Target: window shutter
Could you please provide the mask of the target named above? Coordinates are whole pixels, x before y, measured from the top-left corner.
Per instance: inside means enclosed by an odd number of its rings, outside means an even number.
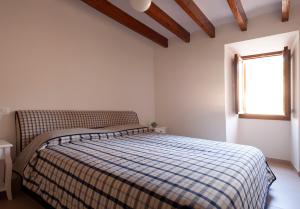
[[[234,73],[233,79],[234,101],[234,110],[237,115],[241,110],[240,109],[240,102],[242,98],[239,98],[244,94],[240,94],[243,92],[239,92],[239,85],[240,81],[239,80],[240,74],[242,71],[243,61],[241,57],[237,54],[236,53],[234,57],[233,68]]]
[[[285,115],[289,117],[290,119],[291,111],[291,73],[291,51],[287,48],[289,47],[285,47],[283,51],[283,55],[284,61],[283,65],[284,69],[284,78],[285,82],[284,91],[284,107]]]

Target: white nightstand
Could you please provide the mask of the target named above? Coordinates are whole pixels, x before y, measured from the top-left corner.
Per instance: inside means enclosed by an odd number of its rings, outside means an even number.
[[[167,132],[167,127],[156,127],[155,129],[154,127],[154,132],[159,133],[161,133],[166,134]]]
[[[0,182],[0,192],[5,191],[6,191],[7,197],[10,200],[12,200],[11,186],[12,168],[11,152],[11,148],[13,145],[3,140],[0,140],[0,160],[3,160],[4,158],[4,171],[5,169],[4,183]]]

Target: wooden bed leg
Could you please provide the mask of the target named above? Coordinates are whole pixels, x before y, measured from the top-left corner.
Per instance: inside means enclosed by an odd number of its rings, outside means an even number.
[[[6,147],[4,153],[5,151],[5,187],[6,193],[8,200],[12,200],[11,184],[12,172],[12,162],[10,152],[10,147]]]

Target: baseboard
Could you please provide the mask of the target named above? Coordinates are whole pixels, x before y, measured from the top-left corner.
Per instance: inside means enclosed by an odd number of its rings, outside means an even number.
[[[294,168],[294,167],[290,161],[286,160],[279,159],[273,158],[271,158],[267,157],[267,159],[266,157],[267,161],[272,162],[284,164],[291,166]]]
[[[300,171],[297,171],[297,170],[290,161],[286,160],[278,159],[274,158],[270,158],[269,157],[265,158],[268,160],[266,161],[272,162],[284,164],[292,167],[298,175],[300,178]]]

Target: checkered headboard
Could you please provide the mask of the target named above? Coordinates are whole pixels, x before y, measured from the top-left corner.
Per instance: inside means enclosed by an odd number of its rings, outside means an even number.
[[[59,129],[80,128],[96,128],[110,126],[115,125],[138,124],[139,122],[138,117],[136,113],[132,111],[67,111],[45,110],[24,110],[20,111],[16,111],[16,115],[17,145],[17,154],[21,151],[38,135],[45,132]]]

